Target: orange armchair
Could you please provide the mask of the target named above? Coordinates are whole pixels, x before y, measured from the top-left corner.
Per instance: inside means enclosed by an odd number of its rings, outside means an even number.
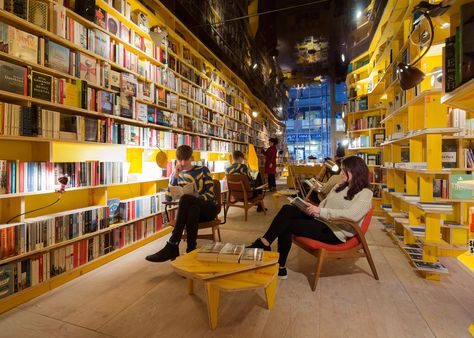
[[[355,230],[356,234],[344,243],[334,245],[321,242],[310,238],[295,236],[293,238],[293,243],[297,245],[309,253],[317,257],[317,262],[315,272],[315,277],[311,285],[312,291],[316,290],[317,285],[325,256],[331,256],[341,258],[346,256],[359,257],[366,257],[375,279],[378,280],[378,275],[369,248],[365,239],[365,234],[367,231],[371,221],[373,211],[371,208],[365,216],[361,225],[351,220],[344,218],[340,218],[331,220],[331,223],[336,225],[341,224],[349,225]],[[358,251],[362,249],[362,253]]]

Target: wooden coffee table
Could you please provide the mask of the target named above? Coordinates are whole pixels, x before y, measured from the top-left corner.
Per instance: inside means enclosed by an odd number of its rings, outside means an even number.
[[[200,280],[204,282],[207,292],[207,303],[210,327],[214,330],[217,326],[218,318],[219,294],[222,291],[232,292],[264,288],[266,296],[267,308],[271,309],[274,303],[277,283],[278,265],[277,261],[279,256],[278,252],[264,252],[263,261],[261,265],[230,263],[221,263],[203,262],[195,259],[199,249],[184,255],[177,257],[176,260],[171,262],[171,265],[176,272],[188,279],[188,293],[193,295],[193,285],[195,280]]]

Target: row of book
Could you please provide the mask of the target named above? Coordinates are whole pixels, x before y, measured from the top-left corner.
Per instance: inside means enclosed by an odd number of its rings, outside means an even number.
[[[53,277],[80,267],[100,257],[148,237],[162,229],[167,220],[163,219],[163,215],[160,214],[155,216],[116,228],[112,228],[110,231],[99,234],[90,238],[84,239],[35,256],[0,266],[0,298],[6,297],[12,294],[37,285],[47,281]],[[169,215],[172,220],[174,217],[174,211],[170,211]]]
[[[351,124],[351,130],[359,130],[363,129],[376,128],[380,127],[380,120],[381,120],[379,115],[374,115],[376,116],[370,116],[358,119],[353,120]]]
[[[150,216],[164,210],[162,203],[165,199],[165,192],[153,195],[143,196],[126,200],[114,199],[109,200],[106,207],[94,206],[26,219],[20,223],[0,225],[0,259],[43,249],[62,242],[75,239],[87,234],[96,232],[119,222],[129,222],[139,218]]]
[[[469,199],[473,198],[473,194],[472,190],[468,189],[464,189],[459,186],[459,183],[462,183],[464,181],[468,181],[473,179],[473,174],[464,174],[452,173],[449,175],[449,179],[443,179],[437,178],[433,179],[433,197],[445,198],[460,199]]]
[[[102,162],[98,161],[57,163],[47,162],[27,162],[0,160],[0,194],[19,193],[50,191],[59,185],[58,178],[64,176],[68,177],[68,182],[65,188],[71,188],[122,183],[126,182],[127,176],[123,162]]]
[[[70,81],[32,70],[28,72],[24,67],[2,62],[3,77],[10,80],[5,82],[1,89],[24,95],[28,95],[35,98],[109,114],[140,120],[144,122],[148,120],[148,107],[144,104],[138,104],[134,99],[138,98],[157,104],[161,103],[174,110],[184,114],[193,115],[194,103],[181,98],[179,108],[177,104],[178,98],[176,94],[155,88],[154,83],[143,83],[139,84],[134,75],[127,73],[119,73],[110,69],[107,64],[98,64],[94,58],[79,52],[72,52],[67,48],[52,41],[40,39],[36,36],[0,22],[0,31],[5,30],[10,40],[0,42],[1,49],[12,55],[33,63],[44,64],[64,73],[73,75],[82,80]],[[229,111],[229,107],[223,102],[202,94],[202,104],[207,104],[210,108],[225,114]],[[91,83],[118,91],[120,94],[91,87],[86,83]],[[21,43],[12,43],[9,41],[29,41],[28,45]],[[156,91],[156,97],[163,98],[164,103],[154,99]],[[46,55],[45,59],[37,60],[38,55]],[[45,53],[41,53],[39,46],[43,46]],[[11,76],[15,74],[16,78],[12,80]]]
[[[370,147],[370,136],[366,135],[361,135],[361,136],[353,138],[350,141],[350,148],[355,148],[353,149],[359,148],[363,148]]]
[[[360,153],[360,152],[354,155],[361,157],[364,160],[367,165],[381,165],[382,157],[382,153],[380,152],[376,153],[378,154]]]
[[[465,83],[474,78],[474,58],[473,54],[474,38],[472,32],[474,28],[474,2],[469,2],[460,6],[459,18],[460,16],[460,25],[456,28],[454,36],[447,38],[445,42],[443,66],[443,72],[444,76],[443,87],[445,92],[450,92]]]
[[[366,110],[368,109],[368,100],[367,96],[364,96],[359,99],[351,100],[347,101],[349,102],[349,110],[350,112],[354,112]],[[356,93],[351,93],[354,94],[349,96],[351,97],[355,96],[358,94]]]
[[[111,144],[124,144],[171,149],[183,144],[187,144],[198,150],[211,151],[230,151],[237,146],[228,142],[214,140],[195,135],[189,135],[160,131],[152,128],[140,127],[116,122],[113,118],[98,119],[64,114],[44,109],[36,105],[29,107],[6,103],[0,103],[0,135],[15,136],[33,136],[51,139],[96,142]],[[245,134],[235,132],[235,134],[221,134],[214,137],[230,136],[237,141],[246,142],[247,138]],[[219,134],[204,128],[202,131],[208,134]],[[214,129],[213,125],[208,125]]]
[[[465,110],[454,108],[448,107],[448,127],[460,128],[462,130],[458,133],[453,134],[456,136],[470,136],[474,135],[474,118],[467,118]]]

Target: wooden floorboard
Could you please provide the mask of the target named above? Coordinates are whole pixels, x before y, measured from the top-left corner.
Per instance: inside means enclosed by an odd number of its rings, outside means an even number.
[[[66,336],[84,337],[344,337],[469,337],[468,326],[474,319],[474,277],[454,259],[443,260],[452,272],[440,282],[426,281],[416,274],[396,245],[389,238],[378,221],[374,220],[366,236],[381,280],[375,280],[365,259],[326,260],[317,290],[312,293],[309,282],[313,277],[315,258],[298,248],[292,248],[287,264],[289,279],[279,282],[275,304],[272,311],[267,310],[263,290],[234,293],[221,293],[218,328],[214,331],[209,329],[206,302],[206,293],[202,284],[196,282],[195,295],[188,295],[186,281],[172,271],[168,263],[152,264],[143,259],[163,246],[167,238],[160,239],[0,316],[0,337],[13,337]],[[248,223],[243,221],[243,211],[230,209],[227,225],[222,226],[222,240],[250,243],[265,231],[275,214],[270,195],[266,199],[269,211],[266,216],[250,210]],[[181,243],[181,250],[185,251],[185,243]]]

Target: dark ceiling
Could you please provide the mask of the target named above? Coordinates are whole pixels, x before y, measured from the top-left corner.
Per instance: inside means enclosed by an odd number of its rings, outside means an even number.
[[[330,76],[336,80],[345,80],[346,63],[342,62],[341,57],[342,52],[348,58],[346,47],[348,43],[347,39],[355,23],[355,13],[359,8],[363,8],[371,1],[365,0],[331,0],[325,1],[303,0],[259,0],[259,12],[265,12],[295,6],[299,7],[260,16],[259,23],[259,29],[266,38],[267,48],[278,50],[277,59],[284,73],[292,77],[284,82],[289,85],[300,83],[313,82],[316,76]]]

